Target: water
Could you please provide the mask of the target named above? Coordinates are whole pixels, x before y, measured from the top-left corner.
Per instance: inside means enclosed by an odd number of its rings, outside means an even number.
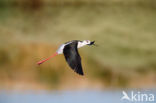
[[[155,100],[151,102],[152,101],[140,101],[142,102],[135,101],[121,100],[122,95],[123,97],[122,90],[114,91],[95,91],[91,90],[73,91],[21,91],[7,91],[1,90],[0,93],[0,103],[156,103],[156,101]],[[155,97],[156,95],[156,90],[136,91],[137,90],[133,91],[137,94],[136,96],[143,94],[153,94]],[[125,91],[128,95],[129,96],[132,91],[128,90],[130,91]],[[138,93],[139,91],[139,95]]]

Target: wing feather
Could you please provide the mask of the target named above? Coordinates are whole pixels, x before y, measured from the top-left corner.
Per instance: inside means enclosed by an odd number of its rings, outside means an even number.
[[[77,73],[81,75],[84,75],[81,62],[81,58],[78,52],[77,45],[78,45],[78,41],[73,41],[75,42],[72,42],[65,46],[63,51],[64,55],[65,58],[69,66]]]

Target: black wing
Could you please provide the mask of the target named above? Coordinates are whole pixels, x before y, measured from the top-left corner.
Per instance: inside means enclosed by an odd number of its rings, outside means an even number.
[[[75,41],[71,42],[72,43],[66,45],[64,48],[63,52],[66,60],[69,66],[77,73],[81,75],[83,75],[83,72],[81,62],[81,58],[78,52],[77,45],[78,45],[78,41]]]

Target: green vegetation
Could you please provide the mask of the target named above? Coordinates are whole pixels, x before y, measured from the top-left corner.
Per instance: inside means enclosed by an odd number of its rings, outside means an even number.
[[[12,3],[18,6],[4,6],[0,7],[0,53],[0,80],[0,84],[5,85],[5,81],[19,80],[15,78],[21,78],[24,80],[28,80],[24,78],[32,79],[40,84],[48,85],[53,88],[59,88],[61,83],[63,82],[71,84],[65,80],[77,82],[80,81],[72,79],[75,75],[68,67],[64,60],[63,56],[59,56],[40,66],[41,67],[36,66],[36,62],[43,58],[47,57],[53,53],[61,43],[75,39],[85,40],[83,39],[95,40],[98,46],[96,47],[87,47],[79,50],[82,56],[82,60],[87,81],[95,81],[100,82],[103,86],[120,87],[135,87],[135,78],[143,78],[140,80],[151,80],[151,78],[145,79],[147,77],[152,77],[152,82],[145,85],[155,85],[156,83],[153,79],[156,72],[156,12],[156,5],[155,0],[121,1],[123,0],[115,1],[102,1],[90,2],[87,0],[82,0],[82,2],[74,0],[65,0],[63,4],[60,2],[56,3],[48,1],[42,4],[42,0],[33,0],[34,4],[37,2],[41,2],[34,9],[34,5],[28,6],[23,6],[23,3]],[[4,3],[1,1],[0,5],[9,4],[9,1]]]

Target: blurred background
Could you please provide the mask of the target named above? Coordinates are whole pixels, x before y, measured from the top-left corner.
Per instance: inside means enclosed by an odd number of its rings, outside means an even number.
[[[49,91],[78,91],[81,97],[81,91],[89,90],[89,94],[91,90],[99,91],[129,89],[135,88],[136,89],[152,89],[156,87],[156,0],[0,0],[0,88],[2,95],[0,97],[4,96],[3,94],[9,94],[3,91],[20,90],[29,91],[31,90],[40,91],[44,90]],[[95,40],[98,47],[87,47],[79,49],[82,59],[82,63],[85,75],[83,76],[78,75],[71,70],[66,63],[63,55],[59,55],[47,62],[39,66],[36,63],[54,53],[61,44],[71,40]]]

